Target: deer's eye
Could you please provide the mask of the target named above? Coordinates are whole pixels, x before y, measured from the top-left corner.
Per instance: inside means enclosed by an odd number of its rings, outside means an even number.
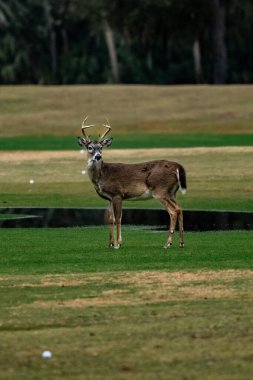
[[[91,152],[93,151],[93,148],[92,147],[88,147],[88,151]]]

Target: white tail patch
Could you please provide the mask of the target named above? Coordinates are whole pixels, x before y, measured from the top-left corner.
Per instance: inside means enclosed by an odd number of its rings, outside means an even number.
[[[178,167],[177,170],[176,174],[177,172],[177,177],[180,190],[182,194],[185,194],[186,193],[186,189],[184,188],[182,188],[180,180],[179,171]]]

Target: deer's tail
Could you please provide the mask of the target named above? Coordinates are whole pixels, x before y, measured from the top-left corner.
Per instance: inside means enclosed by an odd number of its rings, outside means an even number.
[[[177,171],[177,175],[179,187],[182,194],[185,194],[186,192],[187,187],[186,182],[186,173],[184,167],[180,165],[178,165]]]

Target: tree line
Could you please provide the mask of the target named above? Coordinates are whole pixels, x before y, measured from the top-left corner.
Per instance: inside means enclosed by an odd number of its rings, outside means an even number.
[[[52,84],[115,83],[174,84],[199,83],[253,83],[253,0],[95,0],[0,0],[0,84]]]

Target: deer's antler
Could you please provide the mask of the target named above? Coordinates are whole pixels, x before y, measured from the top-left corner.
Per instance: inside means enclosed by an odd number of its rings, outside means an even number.
[[[85,138],[89,141],[91,141],[89,136],[87,134],[86,136],[85,129],[95,126],[95,124],[89,125],[84,125],[85,122],[88,118],[88,114],[83,121],[82,126],[82,132]]]
[[[104,137],[108,134],[111,129],[111,126],[109,124],[108,118],[107,120],[106,118],[107,124],[103,124],[103,125],[106,129],[106,130],[102,136],[100,138],[100,142],[103,138],[104,140]]]

